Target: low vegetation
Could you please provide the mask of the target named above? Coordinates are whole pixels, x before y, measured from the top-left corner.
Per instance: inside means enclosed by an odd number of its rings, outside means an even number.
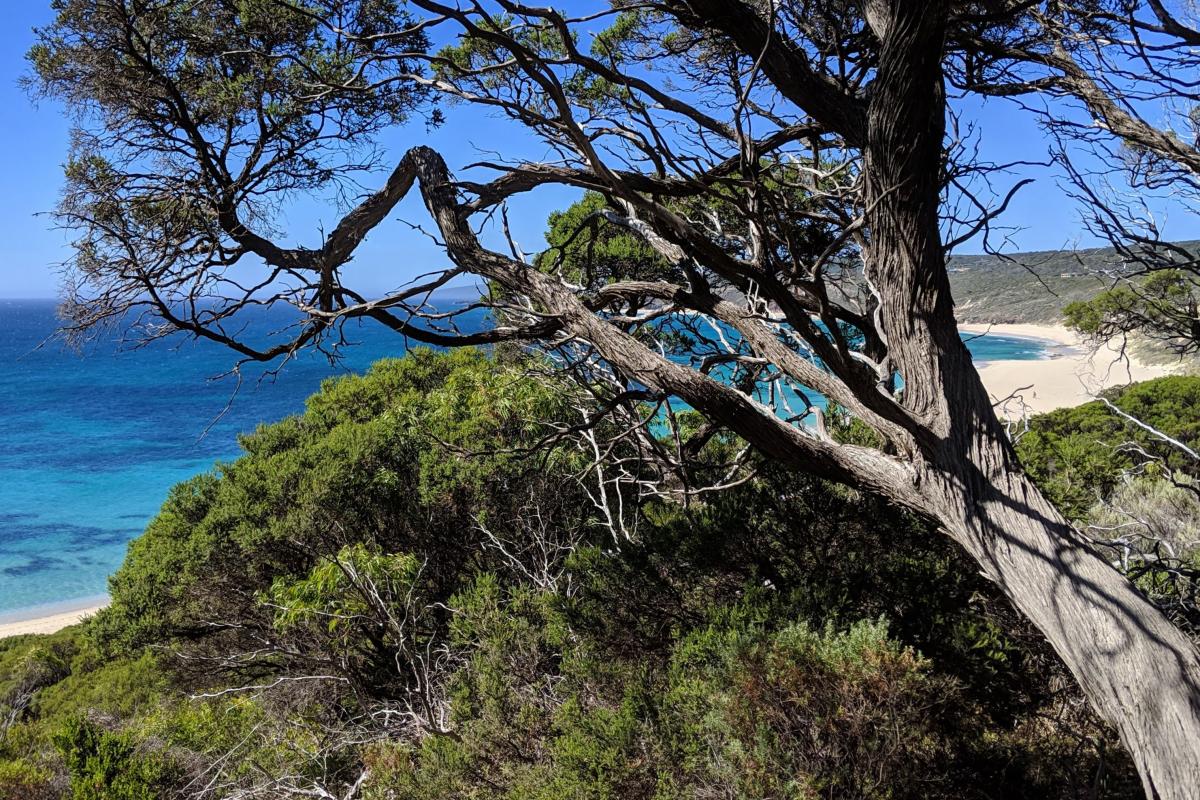
[[[927,523],[882,501],[761,463],[754,479],[690,505],[652,501],[639,508],[636,538],[616,538],[589,498],[588,457],[576,441],[532,420],[569,420],[571,395],[531,364],[462,350],[446,356],[418,350],[401,360],[380,362],[367,375],[329,382],[300,415],[246,436],[241,459],[177,486],[111,582],[112,605],[86,624],[54,635],[0,640],[0,797],[135,800],[182,797],[545,798],[796,797],[802,798],[1137,797],[1138,779],[1113,734],[1094,718],[1055,655],[950,543]],[[1183,480],[1166,449],[1095,404],[1036,418],[1020,442],[1022,457],[1048,493],[1082,523],[1102,521],[1131,481]],[[1200,379],[1173,378],[1113,395],[1112,402],[1190,443],[1196,441]],[[1129,441],[1164,459],[1157,472],[1130,454]],[[706,446],[714,463],[735,443],[716,439]]]

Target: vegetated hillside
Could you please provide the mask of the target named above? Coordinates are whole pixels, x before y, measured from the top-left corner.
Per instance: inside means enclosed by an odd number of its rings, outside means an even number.
[[[1074,250],[1024,252],[1001,257],[990,255],[955,255],[949,260],[950,279],[959,319],[964,322],[981,323],[1049,323],[1061,319],[1063,307],[1070,302],[1089,299],[1100,291],[1109,287],[1124,265],[1112,247]]]
[[[362,375],[328,381],[301,414],[244,436],[242,458],[178,485],[111,581],[112,605],[88,623],[50,636],[0,640],[0,798],[51,800],[215,800],[228,797],[505,798],[619,797],[640,800],[699,797],[976,798],[1078,798],[1081,779],[1096,800],[1137,797],[1137,776],[1113,734],[1091,716],[1061,663],[961,553],[928,523],[874,498],[760,462],[752,479],[688,505],[620,496],[634,530],[618,541],[591,500],[590,453],[568,437],[546,437],[546,423],[574,420],[571,391],[517,354],[417,350]],[[1055,501],[1086,524],[1095,495],[1125,491],[1130,454],[1115,446],[1131,436],[1154,457],[1169,458],[1164,444],[1131,431],[1097,404],[1036,419],[1019,443],[1021,459]],[[1113,402],[1190,445],[1196,441],[1200,378],[1173,378],[1110,395]],[[1200,506],[1160,476],[1139,478],[1139,517],[1171,523],[1172,544],[1192,541]],[[1192,583],[1138,567],[1139,584],[1193,632]],[[724,474],[738,441],[714,435],[698,454],[697,475]],[[835,414],[830,429],[842,441],[862,441],[871,433]]]
[[[532,362],[416,349],[402,360],[379,362],[369,374],[327,382],[302,414],[245,436],[242,458],[178,485],[112,580],[112,606],[82,627],[0,641],[0,798],[42,800],[214,800],[231,796],[405,798],[655,798],[800,796],[849,798],[1076,798],[1081,774],[1096,800],[1136,797],[1136,774],[1112,734],[1090,716],[1060,663],[953,545],[924,522],[879,500],[761,463],[753,479],[688,507],[656,500],[637,507],[638,533],[616,545],[575,477],[589,456],[567,439],[546,441],[539,421],[569,418],[568,387],[531,377]],[[1018,443],[1019,456],[1054,502],[1079,522],[1129,527],[1111,508],[1134,508],[1147,532],[1174,546],[1184,570],[1194,570],[1200,502],[1155,474],[1126,481],[1136,453],[1116,446],[1127,440],[1170,466],[1174,452],[1095,403],[1034,418]],[[1172,377],[1111,393],[1109,400],[1191,446],[1200,438],[1200,377]],[[1141,587],[1193,635],[1198,621],[1188,571],[1169,581],[1122,545]],[[709,440],[699,468],[723,469],[734,440]],[[853,442],[868,433],[835,415],[834,435]]]

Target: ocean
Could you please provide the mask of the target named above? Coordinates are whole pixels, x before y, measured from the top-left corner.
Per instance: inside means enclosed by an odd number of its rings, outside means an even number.
[[[171,339],[139,349],[123,348],[115,341],[98,342],[79,354],[49,340],[56,328],[55,303],[50,300],[0,300],[0,565],[0,617],[33,616],[32,610],[99,599],[106,590],[106,579],[121,563],[128,542],[139,534],[158,509],[172,485],[238,455],[237,435],[303,410],[305,401],[327,377],[364,370],[375,360],[403,355],[404,339],[378,325],[347,327],[353,343],[336,366],[319,354],[311,352],[291,362],[272,378],[248,368],[237,393],[234,379],[213,379],[233,366],[235,354],[213,343]],[[968,340],[976,361],[1043,358],[1045,345],[1037,341],[990,335]],[[260,332],[278,328],[287,320],[267,315],[255,322]]]

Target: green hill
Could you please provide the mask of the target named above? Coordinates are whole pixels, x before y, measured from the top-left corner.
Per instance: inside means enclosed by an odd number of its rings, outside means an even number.
[[[1018,253],[1002,257],[990,255],[955,255],[949,261],[950,279],[959,317],[962,322],[982,323],[1053,322],[1061,318],[1061,309],[1072,301],[1088,299],[1112,284],[1123,268],[1122,260],[1112,248],[1093,248],[1068,251],[1043,251]]]
[[[1052,322],[1061,318],[1061,309],[1069,302],[1087,299],[1109,286],[1111,281],[1102,273],[1115,271],[1120,265],[1117,255],[1110,247],[1084,250],[1025,252],[1002,257],[991,255],[956,255],[951,258],[948,267],[959,320],[973,323],[1017,323]]]

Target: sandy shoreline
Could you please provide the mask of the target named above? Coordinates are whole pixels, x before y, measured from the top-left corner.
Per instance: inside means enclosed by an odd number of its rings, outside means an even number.
[[[73,603],[54,604],[50,613],[41,613],[41,609],[28,609],[34,616],[24,617],[22,611],[15,612],[11,615],[0,616],[0,638],[28,634],[49,634],[79,622],[85,617],[92,615],[107,605],[107,599],[99,600],[92,598],[81,604]]]
[[[1079,336],[1062,325],[1052,325],[1025,323],[1015,324],[1002,324],[962,323],[959,326],[960,331],[970,334],[980,334],[991,333],[1002,336],[1020,338],[1027,338],[1052,341],[1058,344],[1070,346],[1081,346]]]
[[[1003,360],[984,362],[978,365],[979,373],[1001,416],[1010,418],[1083,404],[1093,399],[1097,393],[1105,389],[1164,376],[1175,371],[1171,365],[1146,364],[1132,357],[1126,362],[1115,349],[1102,347],[1092,353],[1075,334],[1063,326],[1023,324],[960,324],[960,331],[970,334],[992,333],[996,335],[1038,339],[1053,343],[1047,358],[1038,360]]]

